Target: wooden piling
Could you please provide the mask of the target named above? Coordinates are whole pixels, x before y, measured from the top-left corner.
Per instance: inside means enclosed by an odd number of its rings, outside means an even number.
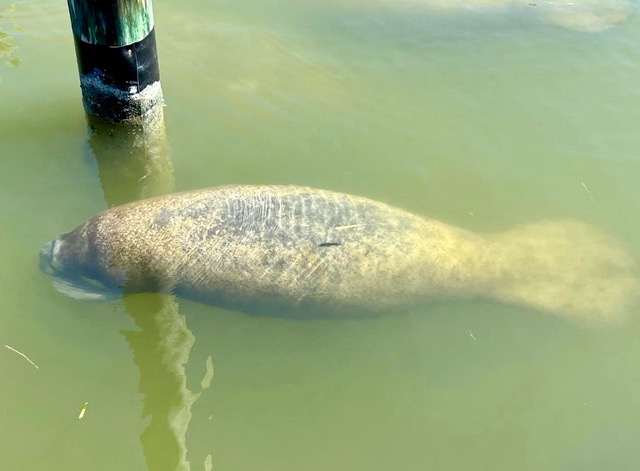
[[[163,102],[155,37],[152,5],[151,0],[67,0],[75,43],[84,106],[87,113],[89,124],[93,128],[104,120],[111,123],[142,119],[152,126],[161,116],[161,109]]]
[[[172,166],[168,153],[163,114],[163,96],[161,88],[151,0],[68,0],[68,4],[75,44],[84,107],[90,131],[89,146],[98,163],[99,175],[107,203],[111,206],[146,197],[167,193],[173,190]]]

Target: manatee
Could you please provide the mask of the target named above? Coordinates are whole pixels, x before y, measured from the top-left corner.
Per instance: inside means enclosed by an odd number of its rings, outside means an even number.
[[[555,0],[533,1],[511,0],[349,0],[362,8],[376,8],[399,9],[403,8],[420,9],[433,12],[452,13],[467,11],[488,12],[510,11],[517,12],[529,11],[546,23],[561,27],[569,30],[593,33],[603,31],[626,21],[633,15],[637,7],[637,0]]]
[[[582,223],[569,221],[541,222],[494,234],[479,234],[364,198],[330,191],[292,186],[226,186],[173,194],[130,203],[101,212],[73,230],[48,243],[39,253],[42,271],[54,275],[56,288],[73,297],[84,299],[104,299],[125,293],[161,292],[248,313],[306,317],[316,315],[372,315],[451,298],[477,298],[521,305],[571,318],[611,323],[623,319],[640,288],[635,261],[618,242],[596,229]]]
[[[535,4],[542,19],[548,23],[575,31],[593,33],[603,31],[627,21],[632,15],[636,8],[633,0],[563,0],[561,1],[530,2],[531,7]]]

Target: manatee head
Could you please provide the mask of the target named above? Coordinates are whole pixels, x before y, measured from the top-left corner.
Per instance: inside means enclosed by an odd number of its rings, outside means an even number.
[[[120,295],[128,280],[126,267],[117,267],[113,262],[110,245],[105,243],[104,238],[98,229],[100,225],[94,218],[70,232],[62,235],[46,244],[41,250],[39,256],[39,266],[42,271],[54,277],[54,286],[57,290],[70,297],[83,300],[103,300],[116,298]]]

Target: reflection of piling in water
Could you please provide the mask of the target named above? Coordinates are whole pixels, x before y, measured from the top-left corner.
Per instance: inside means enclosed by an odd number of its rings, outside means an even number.
[[[178,305],[172,298],[154,295],[126,298],[127,310],[140,330],[123,332],[126,339],[132,349],[134,363],[138,366],[140,373],[140,382],[139,391],[144,397],[142,416],[150,421],[141,434],[141,439],[148,469],[156,471],[188,471],[190,467],[187,458],[186,431],[191,418],[191,406],[201,393],[193,393],[187,388],[185,368],[195,337],[187,327],[185,317],[178,312]]]

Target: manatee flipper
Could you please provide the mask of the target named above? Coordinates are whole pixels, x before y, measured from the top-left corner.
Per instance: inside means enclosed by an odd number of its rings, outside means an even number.
[[[59,292],[73,299],[84,301],[91,301],[98,302],[115,300],[121,297],[121,293],[115,290],[109,290],[103,289],[95,285],[88,283],[83,283],[75,280],[73,281],[63,278],[55,277],[53,281],[53,287]]]

